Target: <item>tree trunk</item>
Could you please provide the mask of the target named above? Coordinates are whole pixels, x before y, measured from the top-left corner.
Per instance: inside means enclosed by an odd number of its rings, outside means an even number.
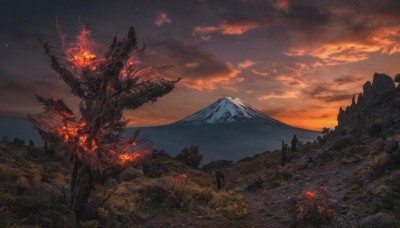
[[[80,211],[89,198],[93,189],[94,189],[94,180],[93,175],[90,168],[85,165],[84,165],[78,160],[76,160],[74,164],[74,168],[72,173],[71,184],[71,202],[72,208],[76,211]]]

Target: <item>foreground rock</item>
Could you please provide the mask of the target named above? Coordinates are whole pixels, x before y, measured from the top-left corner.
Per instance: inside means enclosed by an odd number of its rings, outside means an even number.
[[[371,215],[361,220],[360,224],[360,228],[394,228],[395,226],[395,221],[393,217],[394,216],[388,215],[390,214],[382,213],[381,212],[374,215]]]

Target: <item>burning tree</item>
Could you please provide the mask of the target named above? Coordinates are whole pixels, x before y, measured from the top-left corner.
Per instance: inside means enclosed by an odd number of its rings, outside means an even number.
[[[57,21],[57,27],[62,43],[63,50],[60,54],[47,42],[41,42],[51,62],[51,67],[70,88],[73,94],[81,99],[79,106],[79,114],[74,114],[70,108],[60,99],[37,97],[40,103],[44,105],[44,112],[30,117],[43,139],[54,143],[60,148],[66,151],[73,164],[70,192],[71,207],[75,210],[80,210],[87,201],[96,185],[105,183],[108,179],[118,176],[128,165],[138,161],[153,148],[141,145],[137,140],[138,132],[130,138],[122,138],[121,134],[127,121],[122,118],[122,109],[135,109],[148,102],[155,102],[157,98],[169,93],[180,79],[176,81],[170,81],[160,77],[153,68],[142,67],[137,57],[144,49],[138,49],[135,32],[132,26],[126,37],[120,41],[115,37],[107,52],[103,56],[97,52],[96,45],[90,38],[90,32],[87,26],[82,26],[81,31],[74,42],[68,42]]]

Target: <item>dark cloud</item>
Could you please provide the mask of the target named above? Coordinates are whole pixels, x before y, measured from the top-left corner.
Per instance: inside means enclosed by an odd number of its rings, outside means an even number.
[[[0,110],[0,117],[11,117],[26,118],[26,114],[24,113],[17,112],[8,110]]]
[[[297,0],[243,1],[239,0],[213,1],[203,1],[209,11],[213,12],[219,21],[213,24],[200,25],[194,28],[203,38],[206,33],[206,40],[210,39],[210,33],[217,32],[227,35],[235,35],[260,28],[265,28],[266,37],[273,39],[284,39],[291,43],[291,48],[284,53],[291,56],[310,56],[322,59],[324,64],[331,65],[343,64],[368,59],[371,53],[378,52],[390,54],[400,52],[400,31],[396,29],[400,21],[400,14],[396,13],[400,7],[399,1],[391,0],[375,1],[377,0],[351,1],[341,0],[337,1],[321,0],[313,0],[309,1]],[[281,5],[285,7],[276,7]]]
[[[29,75],[21,73],[17,73],[4,68],[0,68],[0,92],[7,94],[18,94],[22,95],[38,93],[42,92],[47,92],[51,91],[52,94],[57,94],[61,91],[56,89],[64,86],[62,82],[58,78],[56,74],[43,74],[39,76],[37,75]]]
[[[319,96],[324,93],[331,92],[331,89],[329,87],[321,85],[318,85],[316,86],[311,89],[306,91],[305,93],[310,97],[315,97]]]
[[[229,25],[239,27],[237,26],[242,26],[245,31],[252,29],[263,27],[274,27],[278,29],[276,26],[283,26],[298,30],[306,31],[317,30],[328,23],[330,14],[326,6],[327,1],[286,1],[284,7],[277,7],[278,1],[273,0],[267,1],[247,1],[235,0],[215,1],[210,0],[206,1],[201,1],[209,12],[213,12],[219,20],[218,25],[198,25],[205,29],[208,28],[213,30],[208,32],[219,31],[223,34],[240,34],[238,33],[224,33],[223,27]],[[249,28],[249,25],[256,25]]]
[[[199,47],[191,45],[185,45],[175,40],[161,40],[163,41],[151,42],[148,48],[142,57],[143,62],[147,65],[159,67],[164,72],[171,78],[183,77],[183,81],[187,86],[198,89],[213,89],[217,83],[230,81],[236,76],[237,71],[227,64],[222,62],[213,54],[199,48]]]
[[[303,93],[307,98],[320,100],[328,103],[331,102],[341,101],[350,99],[352,96],[352,94],[345,91],[338,90],[331,88],[334,86],[326,85],[317,85],[310,88],[304,89]]]
[[[286,108],[270,108],[268,109],[261,109],[260,111],[266,114],[266,115],[273,116],[281,114],[288,111],[287,110]]]
[[[76,107],[77,101],[75,97],[70,95],[70,89],[60,80],[56,74],[29,75],[12,71],[5,68],[0,68],[0,89],[1,93],[0,100],[0,116],[26,116],[26,114],[38,111],[41,107],[34,94],[42,95],[48,97],[62,98],[73,107]]]
[[[338,85],[348,84],[351,83],[358,82],[362,80],[362,78],[360,78],[350,75],[344,75],[334,79],[334,83]]]
[[[344,93],[338,93],[336,94],[328,95],[324,96],[320,96],[316,98],[322,100],[324,101],[327,102],[333,102],[338,101],[349,100],[352,96],[352,94]]]

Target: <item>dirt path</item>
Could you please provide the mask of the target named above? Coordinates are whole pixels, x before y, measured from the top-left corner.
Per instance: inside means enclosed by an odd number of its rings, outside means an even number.
[[[335,221],[333,227],[354,227],[357,223],[358,217],[348,211],[347,207],[342,205],[344,195],[346,188],[354,182],[351,172],[354,168],[356,164],[350,163],[340,166],[340,169],[336,167],[329,168],[323,166],[328,166],[329,164],[322,165],[318,167],[310,168],[310,174],[302,179],[298,180],[291,180],[285,185],[269,190],[259,190],[255,192],[246,192],[245,195],[246,200],[249,204],[249,213],[246,222],[249,226],[260,227],[268,227],[272,228],[279,227],[290,227],[290,217],[288,213],[289,201],[289,196],[299,196],[303,190],[311,188],[318,189],[323,186],[327,186],[330,196],[330,205],[335,211]]]

